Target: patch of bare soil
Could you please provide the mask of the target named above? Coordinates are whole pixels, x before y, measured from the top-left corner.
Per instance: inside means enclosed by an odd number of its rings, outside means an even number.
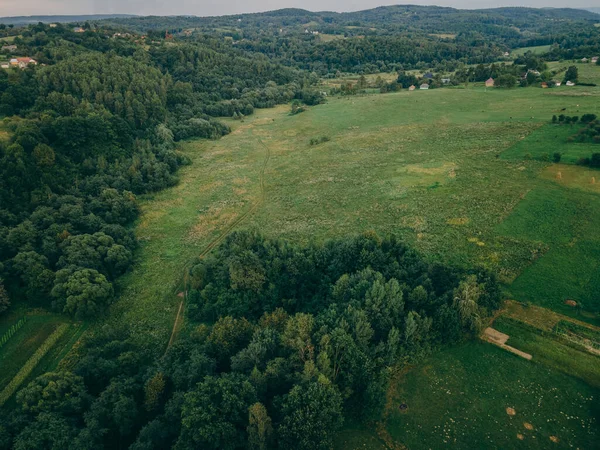
[[[514,416],[516,415],[516,411],[515,409],[511,407],[507,407],[506,409],[506,413],[510,416]]]

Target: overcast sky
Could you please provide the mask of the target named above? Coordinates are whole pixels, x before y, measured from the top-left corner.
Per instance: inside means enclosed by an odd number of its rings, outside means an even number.
[[[91,14],[124,13],[143,15],[197,15],[201,16],[231,14],[262,11],[292,7],[297,7],[314,11],[354,11],[388,4],[398,4],[399,1],[373,0],[213,0],[0,0],[0,16],[39,15]],[[405,3],[413,4],[449,6],[460,8],[483,8],[503,6],[563,7],[598,6],[598,0],[579,0],[575,2],[560,0],[411,0]]]

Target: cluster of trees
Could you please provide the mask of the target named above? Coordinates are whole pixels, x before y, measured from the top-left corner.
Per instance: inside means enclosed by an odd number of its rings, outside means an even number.
[[[600,144],[600,121],[596,119],[596,116],[592,114],[586,114],[581,117],[580,122],[586,125],[579,129],[577,133],[569,138],[569,141],[580,142],[588,142]]]
[[[188,328],[160,359],[135,344],[126,328],[106,326],[85,338],[79,359],[66,369],[40,376],[17,394],[15,412],[0,416],[0,449],[66,449],[126,448],[137,449],[252,449],[289,448],[305,450],[330,448],[335,434],[346,419],[378,419],[385,401],[388,378],[393,367],[422,358],[434,348],[455,343],[477,333],[485,317],[499,306],[499,285],[493,276],[483,271],[466,272],[424,262],[418,254],[395,239],[367,235],[307,246],[268,240],[253,232],[233,233],[213,256],[192,265],[187,276]]]

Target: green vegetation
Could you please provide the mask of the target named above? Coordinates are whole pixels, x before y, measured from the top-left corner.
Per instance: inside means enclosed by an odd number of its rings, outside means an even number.
[[[501,154],[501,159],[513,160],[536,159],[542,161],[551,161],[554,152],[560,153],[562,163],[576,164],[582,158],[590,157],[593,152],[598,150],[598,147],[591,143],[569,142],[569,138],[575,134],[581,128],[580,124],[559,126],[552,124],[544,124],[509,148]]]
[[[481,448],[544,447],[551,440],[560,446],[586,448],[599,437],[593,403],[599,388],[594,323],[599,322],[600,184],[596,182],[600,153],[591,151],[600,112],[599,67],[571,62],[600,51],[600,36],[590,12],[506,8],[482,12],[401,5],[349,14],[314,13],[298,10],[220,18],[131,18],[83,24],[79,34],[70,26],[31,25],[19,30],[0,24],[0,33],[41,64],[0,72],[0,270],[0,336],[10,335],[0,350],[0,449],[91,448],[324,449],[337,445]],[[508,302],[496,326],[510,334],[509,344],[534,354],[531,362],[474,341],[505,295],[526,303]],[[524,50],[507,64],[507,50],[546,45],[542,53]],[[576,87],[555,87],[555,80],[577,80]],[[405,88],[425,82],[431,89],[411,92]],[[486,89],[482,83],[491,77],[500,89]],[[543,305],[580,320],[571,319],[532,304]],[[335,433],[344,426],[351,431],[340,440]]]
[[[9,339],[24,325],[27,317],[23,317],[9,328],[0,338],[0,349],[4,346]]]
[[[591,353],[581,346],[574,345],[554,332],[546,332],[525,324],[515,319],[501,317],[492,323],[494,328],[510,336],[506,344],[533,355],[533,364],[540,364],[579,378],[595,388],[600,388],[600,367],[597,355]]]
[[[56,343],[68,328],[69,324],[64,323],[57,326],[55,330],[45,339],[29,359],[24,363],[19,371],[5,387],[0,393],[0,406],[4,404],[16,391],[19,387],[28,377],[33,371],[37,365],[46,354]]]
[[[533,54],[539,55],[547,53],[551,49],[551,45],[542,45],[538,46],[524,47],[512,50],[511,55],[517,57],[522,56],[529,52]]]
[[[407,374],[396,386],[395,404],[387,423],[387,429],[393,438],[411,448],[442,448],[450,445],[458,449],[471,449],[516,448],[541,449],[552,448],[551,436],[558,438],[558,448],[593,448],[599,437],[596,402],[599,391],[584,382],[537,363],[527,361],[489,344],[481,343],[470,343],[437,354]],[[399,411],[399,403],[407,403],[407,411]],[[507,408],[514,408],[515,416],[507,414]],[[533,426],[529,430],[526,424]],[[523,437],[522,443],[518,435]]]

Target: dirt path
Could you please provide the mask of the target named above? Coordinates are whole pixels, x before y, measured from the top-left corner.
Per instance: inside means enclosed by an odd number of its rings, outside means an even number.
[[[265,151],[265,157],[260,171],[259,178],[260,194],[259,198],[250,208],[231,223],[214,239],[207,245],[199,255],[200,260],[207,255],[215,248],[239,225],[243,222],[259,208],[266,200],[266,188],[265,175],[266,169],[271,157],[271,152],[268,146],[259,138],[258,141]],[[175,339],[183,320],[181,316],[183,310],[184,300],[180,304],[175,320],[172,332],[165,352],[170,348]],[[187,293],[187,286],[185,286],[183,291]],[[187,267],[183,270],[187,271]]]
[[[495,345],[516,355],[528,360],[532,360],[532,355],[515,348],[506,344],[510,336],[489,327],[484,330],[484,332],[481,337],[484,340]]]

